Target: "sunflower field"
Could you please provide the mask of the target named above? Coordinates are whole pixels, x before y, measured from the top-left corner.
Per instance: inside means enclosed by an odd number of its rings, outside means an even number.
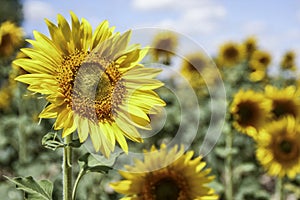
[[[23,18],[22,3],[17,0],[1,0],[0,13],[0,149],[0,200],[114,200],[118,199],[129,200],[293,200],[300,199],[300,95],[296,52],[292,49],[281,55],[281,61],[275,64],[278,73],[272,73],[271,65],[273,57],[271,52],[262,48],[258,37],[251,35],[242,40],[228,41],[220,44],[216,54],[210,55],[201,47],[182,53],[182,45],[193,46],[193,42],[180,33],[165,29],[156,29],[150,38],[151,42],[145,46],[135,40],[135,32],[131,30],[121,32],[106,20],[98,22],[96,26],[72,10],[67,17],[57,13],[57,21],[44,20],[49,32],[32,31],[32,36],[26,36],[22,26]]]

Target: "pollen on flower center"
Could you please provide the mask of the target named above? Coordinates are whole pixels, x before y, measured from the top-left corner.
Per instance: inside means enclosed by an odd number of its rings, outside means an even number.
[[[78,52],[68,57],[66,57],[62,65],[58,74],[58,79],[62,95],[64,94],[66,103],[74,112],[82,117],[85,117],[96,123],[99,122],[113,122],[114,120],[113,116],[118,105],[121,103],[126,91],[120,73],[114,63],[107,60],[96,55],[89,55],[86,53]]]

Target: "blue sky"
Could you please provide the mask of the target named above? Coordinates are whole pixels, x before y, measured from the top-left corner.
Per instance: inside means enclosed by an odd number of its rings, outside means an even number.
[[[52,21],[56,21],[56,15],[59,13],[69,19],[69,11],[71,10],[75,12],[79,18],[86,18],[92,25],[95,28],[99,22],[105,19],[109,21],[111,26],[116,26],[116,31],[124,32],[129,29],[133,29],[149,27],[156,27],[172,29],[188,37],[196,42],[204,48],[210,55],[214,55],[217,51],[219,45],[226,41],[241,41],[250,35],[256,35],[261,48],[270,52],[275,58],[274,65],[286,50],[293,49],[300,55],[300,0],[263,0],[265,1],[257,0],[246,1],[234,0],[188,0],[184,1],[180,0],[112,0],[108,1],[100,0],[68,0],[54,0],[50,1],[42,0],[23,0],[25,19],[23,26],[27,34],[31,35],[33,30],[37,30],[47,35],[48,31],[43,19],[47,18]]]

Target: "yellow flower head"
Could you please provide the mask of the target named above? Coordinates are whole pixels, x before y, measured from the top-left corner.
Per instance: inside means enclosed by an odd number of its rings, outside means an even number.
[[[7,57],[11,55],[17,47],[19,47],[22,43],[24,35],[23,29],[17,26],[13,23],[9,21],[6,21],[0,25],[0,56]]]
[[[247,38],[246,39],[243,43],[245,50],[247,58],[250,58],[253,53],[257,48],[257,39],[253,36]]]
[[[259,50],[256,50],[251,57],[249,62],[250,66],[251,69],[258,70],[258,69],[265,70],[267,68],[271,61],[271,55],[267,52]]]
[[[245,133],[252,137],[256,137],[257,130],[261,129],[267,121],[271,108],[272,102],[268,99],[262,94],[251,90],[245,91],[241,90],[235,94],[233,101],[231,105],[231,113],[233,116],[233,125],[239,132]]]
[[[289,115],[290,115],[296,118],[299,118],[300,114],[300,105],[299,98],[300,96],[299,91],[297,91],[295,86],[289,86],[285,88],[281,89],[279,89],[273,86],[269,85],[268,84],[265,88],[265,93],[266,97],[272,100],[272,114],[274,119],[278,119],[284,116]]]
[[[170,61],[171,57],[177,52],[175,52],[178,45],[178,39],[177,35],[172,32],[166,31],[158,33],[154,38],[153,41],[151,48],[152,48],[150,53],[151,53],[152,56],[154,61],[160,61],[164,63],[165,64],[170,64]]]
[[[146,151],[144,153],[144,162],[137,160],[135,162],[135,166],[125,166],[128,171],[122,171],[118,172],[126,179],[111,184],[112,188],[117,192],[125,195],[124,200],[145,200],[186,199],[213,200],[218,198],[213,189],[210,188],[206,185],[211,182],[214,178],[213,176],[208,176],[211,170],[209,169],[204,169],[206,162],[201,161],[202,157],[199,157],[192,159],[194,152],[190,151],[184,153],[184,149],[183,145],[179,150],[177,145],[167,151],[166,145],[162,144],[160,150],[158,150],[153,146],[150,152]]]
[[[205,84],[205,80],[207,80],[212,82],[217,78],[213,78],[214,73],[213,72],[212,64],[208,57],[201,52],[196,52],[185,56],[183,62],[182,62],[180,71],[183,76],[188,80],[193,88],[198,88]],[[206,77],[206,79],[203,78]]]
[[[146,68],[139,63],[148,52],[137,44],[127,47],[130,37],[130,31],[123,34],[113,32],[114,28],[110,28],[108,22],[104,20],[92,33],[92,27],[85,19],[79,20],[75,14],[71,12],[71,28],[64,16],[58,15],[58,27],[47,19],[46,21],[51,37],[49,38],[38,32],[34,31],[35,40],[27,40],[32,44],[33,48],[23,48],[22,52],[31,58],[15,59],[14,64],[21,67],[29,73],[15,78],[19,81],[29,85],[28,90],[46,95],[50,104],[42,112],[38,117],[43,118],[56,118],[54,126],[55,130],[63,129],[62,136],[66,136],[77,130],[80,142],[84,142],[90,134],[95,151],[101,151],[107,158],[114,149],[116,140],[125,152],[129,151],[125,137],[136,142],[142,141],[136,127],[145,129],[149,128],[149,119],[147,114],[156,114],[160,107],[166,105],[153,90],[163,85],[160,81],[153,79],[161,70]]]
[[[281,61],[280,65],[282,69],[286,69],[294,71],[296,71],[297,67],[296,69],[295,58],[296,56],[294,51],[289,51],[285,53]]]
[[[295,178],[296,174],[300,172],[300,130],[298,124],[293,117],[285,117],[278,121],[274,121],[264,128],[266,129],[260,131],[257,138],[257,145],[256,156],[258,160],[267,171],[269,175],[282,177],[286,175],[290,178]]]
[[[217,61],[218,61],[218,65],[223,66],[233,66],[237,64],[242,61],[245,57],[245,49],[243,45],[240,45],[233,42],[227,42],[220,47],[218,56]]]
[[[252,69],[252,71],[249,76],[250,81],[255,82],[261,81],[265,78],[266,74],[266,71],[263,69]]]

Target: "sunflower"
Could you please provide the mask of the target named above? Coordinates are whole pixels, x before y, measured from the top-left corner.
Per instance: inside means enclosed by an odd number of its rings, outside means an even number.
[[[175,53],[178,43],[178,39],[177,35],[172,32],[168,31],[164,31],[159,33],[154,37],[151,48],[152,51],[150,52],[154,61],[160,61],[164,64],[165,64],[169,65],[171,62],[171,58]]]
[[[233,117],[233,126],[239,131],[247,134],[252,137],[256,138],[256,132],[264,126],[268,119],[271,110],[272,102],[268,99],[261,93],[256,92],[252,90],[243,91],[245,90],[241,90],[234,95],[233,101],[231,105],[231,109],[230,111]]]
[[[272,114],[273,119],[278,119],[284,116],[289,115],[290,115],[296,118],[299,118],[300,114],[300,104],[299,99],[300,95],[295,86],[289,86],[285,88],[281,89],[279,89],[273,86],[269,85],[268,84],[265,88],[265,93],[266,97],[272,100]]]
[[[212,64],[208,57],[206,56],[201,52],[194,52],[196,53],[189,54],[185,56],[180,69],[181,74],[188,80],[193,88],[198,88],[205,84],[205,80],[211,81],[211,83],[215,80],[212,75],[216,75],[211,71],[213,71]],[[206,77],[206,79],[203,78]]]
[[[249,75],[249,77],[250,81],[255,82],[262,81],[266,76],[266,71],[262,69],[253,69]]]
[[[294,71],[296,71],[295,56],[296,58],[294,51],[289,51],[285,53],[280,63],[280,65],[282,69],[286,69]]]
[[[257,51],[254,51],[252,56],[251,57],[249,62],[250,66],[251,69],[255,69],[255,70],[259,69],[263,69],[265,70],[267,68],[271,61],[271,56],[268,52],[259,50],[255,50]]]
[[[297,122],[293,117],[289,116],[281,119],[278,121],[274,121],[267,126],[259,132],[257,139],[257,146],[256,155],[257,159],[267,171],[270,175],[282,177],[286,175],[290,178],[295,178],[296,174],[300,172],[300,128]]]
[[[128,148],[125,137],[136,142],[143,142],[136,128],[149,129],[149,119],[147,114],[154,114],[158,112],[160,107],[166,105],[153,90],[163,85],[160,81],[153,79],[161,70],[146,68],[139,63],[147,53],[147,49],[142,49],[137,44],[127,47],[130,36],[130,31],[123,34],[113,32],[114,28],[110,28],[107,21],[102,22],[92,34],[92,27],[85,19],[79,20],[75,14],[71,12],[72,23],[71,28],[63,16],[58,15],[58,26],[46,20],[51,37],[51,39],[38,32],[34,31],[35,40],[27,40],[34,46],[30,48],[23,48],[22,52],[31,58],[16,59],[13,64],[21,67],[29,73],[15,78],[19,81],[29,85],[28,90],[46,95],[50,104],[40,113],[39,118],[56,118],[54,125],[55,130],[63,129],[62,136],[67,136],[77,130],[80,142],[84,142],[90,134],[95,151],[101,151],[107,158],[114,149],[116,140],[126,153]]]
[[[217,61],[219,66],[233,66],[237,64],[243,60],[245,56],[245,49],[243,45],[240,45],[233,42],[227,42],[220,47],[218,56]]]
[[[150,152],[146,151],[144,153],[144,162],[137,160],[135,162],[135,166],[125,166],[127,170],[118,172],[126,179],[115,183],[111,183],[111,187],[117,192],[126,195],[123,199],[130,200],[163,200],[168,199],[172,200],[187,199],[198,199],[209,200],[218,199],[218,196],[213,192],[215,191],[207,186],[214,178],[213,176],[208,176],[211,170],[209,169],[203,169],[207,163],[201,161],[202,157],[199,157],[192,159],[194,152],[190,151],[184,153],[184,149],[183,145],[178,151],[178,146],[176,145],[168,151],[165,144],[162,144],[159,151],[153,146]]]
[[[257,48],[257,39],[253,36],[247,38],[246,39],[243,43],[243,45],[245,49],[246,57],[249,58],[250,58],[253,53]]]
[[[10,88],[8,84],[6,82],[0,89],[0,110],[9,110],[10,104],[12,96],[12,93]]]
[[[22,28],[17,26],[13,23],[9,21],[5,21],[7,22],[3,22],[0,27],[0,56],[7,57],[11,55],[17,47],[18,47],[22,44],[23,40],[24,33]]]

